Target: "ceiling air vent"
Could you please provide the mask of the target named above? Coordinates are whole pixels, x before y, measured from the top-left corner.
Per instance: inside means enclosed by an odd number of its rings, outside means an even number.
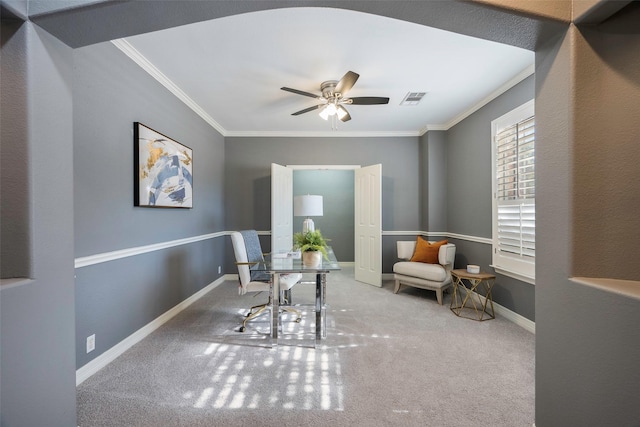
[[[400,105],[413,106],[418,105],[419,103],[426,94],[426,92],[409,92],[404,98],[400,104]]]

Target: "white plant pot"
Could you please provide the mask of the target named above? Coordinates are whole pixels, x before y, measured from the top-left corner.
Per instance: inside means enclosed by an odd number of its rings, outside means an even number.
[[[311,267],[316,267],[320,265],[322,261],[323,254],[319,251],[307,251],[302,253],[302,262],[304,266]]]

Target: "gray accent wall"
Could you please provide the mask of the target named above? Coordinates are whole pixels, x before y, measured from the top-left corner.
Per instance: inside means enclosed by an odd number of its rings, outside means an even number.
[[[355,221],[354,216],[355,212],[354,181],[354,170],[336,170],[326,169],[324,170],[293,170],[293,192],[294,196],[310,194],[323,196],[323,216],[310,218],[314,221],[315,228],[320,230],[331,246],[337,258],[342,262],[354,262]],[[294,232],[301,232],[304,217],[294,217]]]
[[[447,131],[447,173],[448,189],[447,205],[448,231],[456,234],[492,238],[492,188],[491,165],[491,121],[492,121],[535,97],[535,83],[534,76],[530,76],[465,119]]]
[[[25,54],[28,37],[26,28],[21,21],[2,21],[1,31],[2,45],[2,71],[0,84],[2,88],[1,123],[0,129],[2,141],[0,148],[0,168],[3,176],[0,180],[0,207],[2,214],[0,225],[0,260],[0,278],[33,277],[33,266],[31,252],[32,248],[31,244],[33,229],[31,221],[30,202],[31,195],[30,158],[28,121],[24,119],[32,105],[28,105],[27,91],[28,83],[25,71],[29,60]]]
[[[444,232],[448,231],[447,201],[449,196],[448,164],[447,157],[448,148],[446,131],[428,131],[421,139],[420,151],[421,159],[420,175],[422,215],[421,230],[431,232]]]
[[[102,43],[74,50],[74,110],[74,196],[75,257],[83,257],[224,231],[224,138],[167,90],[110,43]],[[220,277],[217,268],[224,265],[225,240],[223,236],[78,268],[76,272],[76,368],[81,367]],[[193,209],[133,207],[133,124],[138,121],[193,149]],[[93,333],[96,337],[96,351],[86,354],[86,338]]]
[[[232,230],[251,228],[265,231],[271,229],[270,208],[271,198],[270,189],[271,163],[286,165],[361,165],[382,164],[382,227],[384,231],[416,230],[420,227],[419,176],[420,161],[418,137],[388,137],[366,138],[361,137],[305,138],[283,137],[226,137],[225,142],[226,167],[225,184],[227,229]],[[395,259],[395,240],[384,237],[383,242],[383,265],[390,265],[387,260]],[[228,271],[234,271],[232,254],[228,254]]]
[[[530,76],[481,108],[446,132],[447,184],[447,232],[455,234],[492,239],[492,187],[491,164],[491,121],[534,98],[535,92],[535,76]],[[535,286],[497,273],[493,291],[493,298],[495,302],[506,308],[531,320],[535,320]],[[466,268],[467,264],[480,265],[482,270],[492,272],[492,248],[490,244],[465,241],[456,238],[457,251],[455,268]]]
[[[232,230],[250,226],[262,230],[270,230],[270,187],[271,163],[286,165],[356,165],[365,166],[382,163],[383,230],[399,230],[414,229],[419,225],[418,180],[419,161],[417,137],[335,137],[331,138],[317,137],[309,138],[287,137],[226,137],[225,142],[226,163],[227,227]]]

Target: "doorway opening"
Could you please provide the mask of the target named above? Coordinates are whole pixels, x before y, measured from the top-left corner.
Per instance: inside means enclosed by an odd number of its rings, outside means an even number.
[[[311,218],[315,224],[316,229],[320,229],[325,238],[330,239],[329,243],[340,262],[348,264],[354,262],[354,206],[355,202],[354,195],[355,188],[354,183],[354,169],[330,169],[326,168],[310,169],[293,169],[293,195],[296,196],[309,194],[314,195],[321,195],[323,199],[323,215]],[[302,231],[303,217],[293,216],[293,233]]]

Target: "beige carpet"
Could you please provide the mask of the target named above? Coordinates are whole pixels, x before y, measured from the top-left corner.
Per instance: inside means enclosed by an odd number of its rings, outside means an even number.
[[[246,333],[236,332],[246,308],[262,302],[265,297],[238,296],[236,282],[225,282],[78,387],[78,422],[81,427],[119,426],[300,426],[329,424],[339,426],[478,426],[532,427],[534,421],[534,335],[503,318],[481,322],[456,317],[449,309],[450,294],[445,294],[445,306],[437,305],[434,292],[404,287],[397,296],[392,293],[392,282],[386,282],[380,289],[354,281],[352,268],[328,275],[328,336],[318,348],[313,348],[313,312],[305,310],[302,324],[284,321],[284,338],[278,348],[269,348],[267,316],[252,322]],[[293,291],[294,303],[313,304],[314,289],[313,285],[298,285]]]

